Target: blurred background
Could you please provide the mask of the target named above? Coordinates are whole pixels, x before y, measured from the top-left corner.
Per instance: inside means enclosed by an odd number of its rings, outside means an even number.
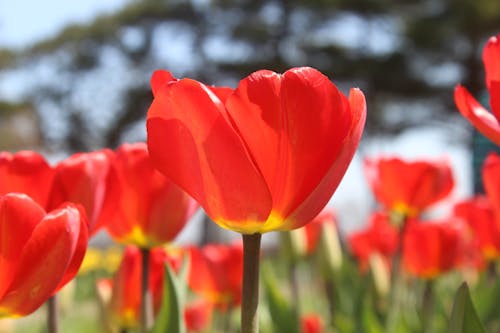
[[[225,1],[221,0],[164,1],[96,0],[62,1],[0,0],[0,150],[37,149],[54,161],[73,152],[117,147],[121,142],[145,140],[145,116],[152,97],[148,81],[154,69],[162,68],[172,71],[176,77],[190,77],[211,84],[235,87],[240,79],[259,68],[282,72],[293,66],[312,66],[326,74],[346,94],[350,87],[360,87],[368,99],[368,121],[359,152],[331,203],[338,212],[342,229],[350,231],[363,224],[374,203],[362,173],[362,160],[365,156],[398,155],[410,158],[448,158],[452,160],[457,184],[454,198],[466,196],[479,188],[473,174],[479,159],[471,149],[477,145],[483,153],[489,149],[487,141],[474,140],[473,129],[457,112],[453,100],[453,88],[458,83],[464,84],[474,95],[487,103],[481,54],[487,38],[500,32],[500,2],[488,0],[428,0],[424,1],[356,0],[260,0]]]

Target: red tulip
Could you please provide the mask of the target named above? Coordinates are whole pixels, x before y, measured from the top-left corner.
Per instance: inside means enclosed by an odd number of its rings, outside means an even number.
[[[25,193],[38,203],[45,208],[47,203],[52,184],[54,171],[45,160],[43,156],[33,151],[23,151],[13,154],[9,152],[0,152],[0,196],[10,192],[14,192]]]
[[[101,222],[114,240],[127,244],[133,244],[143,248],[154,247],[173,240],[196,210],[196,202],[174,184],[153,168],[148,155],[146,144],[142,143],[125,144],[118,148],[115,154],[109,174],[106,195],[101,216]]]
[[[466,222],[472,233],[472,237],[476,240],[478,246],[484,259],[488,261],[500,257],[500,226],[495,217],[490,201],[485,196],[479,196],[456,204],[454,208],[454,214],[462,219]]]
[[[90,227],[90,234],[93,235],[99,230],[100,226],[97,222],[104,200],[106,188],[107,177],[110,165],[111,151],[106,149],[99,151],[87,153],[77,153],[58,163],[55,168],[55,176],[52,190],[49,202],[49,208],[54,208],[59,206],[62,202],[69,201],[81,204],[84,208],[89,219]]]
[[[385,208],[402,214],[407,217],[416,217],[425,209],[449,195],[454,185],[450,163],[446,160],[433,162],[423,160],[411,162],[407,162],[398,158],[380,158],[378,159],[365,159],[365,171],[367,178],[376,198]]]
[[[27,315],[35,310],[67,282],[75,276],[85,253],[88,237],[86,219],[78,207],[69,203],[62,205],[59,209],[46,213],[42,207],[28,196],[17,193],[10,193],[0,197],[0,254],[0,318],[10,316],[14,317]]]
[[[193,247],[189,249],[191,258],[188,282],[189,287],[196,293],[202,296],[212,304],[223,309],[238,305],[241,301],[241,297],[243,262],[243,247],[239,242],[231,245],[207,245],[202,248]]]
[[[209,325],[211,321],[213,309],[212,304],[204,300],[198,300],[188,304],[185,308],[184,313],[184,317],[186,328],[188,332],[197,332],[205,330]]]
[[[381,255],[389,265],[390,258],[397,252],[399,241],[399,233],[397,228],[390,223],[389,215],[378,211],[371,216],[367,227],[363,230],[352,233],[348,238],[348,243],[353,254],[358,260],[361,270],[367,270],[371,256],[375,254]]]
[[[407,271],[416,276],[427,279],[432,279],[459,266],[462,262],[463,258],[464,242],[464,227],[459,220],[451,219],[443,222],[431,221],[424,223],[413,220],[408,221],[403,238],[403,266]]]
[[[325,331],[324,328],[324,324],[322,319],[319,315],[315,314],[310,314],[302,317],[301,322],[301,333],[321,333]]]
[[[483,51],[483,58],[486,74],[486,83],[490,96],[491,113],[486,110],[468,91],[463,85],[456,85],[454,96],[456,105],[458,109],[467,120],[480,132],[498,145],[500,145],[500,126],[499,122],[500,112],[500,34],[490,38]]]
[[[365,121],[366,109],[364,94],[358,89],[352,89],[348,99],[321,73],[311,68],[291,68],[282,75],[266,70],[257,71],[240,82],[237,89],[209,87],[191,79],[176,80],[166,71],[156,71],[152,79],[154,99],[147,116],[148,145],[153,162],[158,169],[196,199],[212,219],[221,226],[245,234],[262,233],[275,230],[291,230],[302,226],[313,219],[326,204],[334,192],[345,172],[359,142]]]
[[[140,250],[134,246],[128,246],[125,251],[122,261],[118,269],[113,278],[111,299],[109,307],[112,317],[121,329],[129,329],[138,327],[140,316],[141,292],[141,282],[142,256]],[[164,250],[160,248],[150,249],[149,274],[149,290],[152,295],[154,314],[160,309],[163,289],[164,269],[164,265],[166,258],[166,254]]]

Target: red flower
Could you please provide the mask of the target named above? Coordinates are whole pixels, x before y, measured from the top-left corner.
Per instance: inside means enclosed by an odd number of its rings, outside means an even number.
[[[324,324],[322,319],[319,315],[315,314],[310,314],[302,317],[301,322],[301,333],[320,333],[324,332]]]
[[[25,193],[42,206],[46,208],[47,203],[52,184],[54,171],[40,154],[32,151],[23,151],[13,154],[9,152],[0,152],[0,196],[10,192],[14,192]]]
[[[479,196],[456,204],[454,208],[454,214],[463,219],[467,224],[472,232],[472,236],[476,241],[482,255],[485,260],[492,260],[498,258],[500,255],[500,226],[495,217],[490,201],[485,196]]]
[[[58,163],[55,168],[55,176],[52,190],[49,202],[49,209],[58,207],[62,202],[69,201],[81,204],[85,208],[90,224],[90,234],[93,235],[99,230],[100,226],[97,222],[104,201],[107,177],[109,169],[112,151],[108,150],[86,153],[77,153]]]
[[[188,282],[189,287],[196,293],[202,296],[212,304],[223,309],[240,304],[241,299],[243,260],[243,247],[239,242],[231,245],[207,245],[202,248],[193,247],[189,249],[191,258]]]
[[[348,240],[349,245],[353,254],[358,260],[361,270],[367,270],[371,256],[375,254],[381,255],[386,261],[388,265],[391,258],[397,250],[399,242],[399,233],[397,228],[390,224],[390,220],[388,214],[380,212],[376,212],[370,217],[367,228],[349,235]]]
[[[500,145],[500,126],[499,122],[500,112],[500,34],[490,38],[487,43],[483,51],[483,58],[486,74],[486,83],[490,96],[491,113],[486,110],[468,91],[463,85],[456,85],[454,96],[456,106],[465,118],[480,132],[498,145]]]
[[[206,301],[201,299],[194,302],[190,303],[185,307],[184,314],[184,318],[186,326],[188,332],[196,332],[205,330],[209,325],[211,321],[213,309],[212,304]]]
[[[24,316],[34,311],[67,282],[75,276],[85,253],[88,238],[86,221],[85,217],[77,207],[72,204],[64,204],[60,208],[47,214],[41,206],[26,195],[17,193],[10,193],[0,197],[0,254],[0,318],[10,316]]]
[[[409,272],[414,275],[422,278],[431,279],[455,268],[462,264],[464,244],[464,227],[460,220],[450,219],[443,222],[439,221],[428,221],[424,223],[414,220],[408,221],[403,238],[403,267]]]
[[[148,155],[146,144],[142,143],[125,144],[118,148],[112,161],[111,169],[109,173],[106,196],[100,219],[112,238],[119,242],[127,244],[133,244],[144,248],[157,246],[173,240],[182,229],[197,207],[196,203],[178,187],[153,168]]]
[[[155,97],[147,116],[148,145],[153,162],[157,168],[196,199],[214,221],[223,227],[246,234],[295,229],[312,220],[326,204],[334,192],[345,172],[359,142],[365,121],[366,109],[364,96],[359,89],[352,89],[348,99],[325,76],[311,68],[292,68],[282,75],[261,69],[240,82],[237,89],[212,88],[191,79],[176,80],[166,71],[156,71],[152,79],[152,88]]]
[[[112,293],[109,307],[113,320],[123,329],[137,328],[140,318],[141,290],[141,280],[142,256],[140,250],[134,246],[128,246],[125,250],[122,261],[118,269],[113,278],[112,285]],[[164,250],[160,248],[150,249],[149,274],[149,292],[152,294],[154,314],[160,309],[162,299],[164,272],[164,266],[166,259],[166,254]]]
[[[413,217],[417,216],[425,209],[449,195],[454,185],[451,168],[448,161],[422,161],[407,162],[398,158],[381,158],[377,159],[366,159],[364,164],[366,176],[376,198],[385,208],[402,214],[408,217]]]

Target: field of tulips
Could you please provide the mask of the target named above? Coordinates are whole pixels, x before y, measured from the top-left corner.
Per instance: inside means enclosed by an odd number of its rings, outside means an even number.
[[[39,152],[0,152],[0,332],[136,332],[167,333],[210,332],[341,333],[500,332],[500,282],[496,259],[500,257],[500,156],[492,153],[485,159],[481,173],[486,194],[462,199],[442,216],[428,216],[429,208],[447,198],[455,185],[453,166],[446,160],[406,160],[389,156],[372,156],[364,160],[364,173],[378,205],[363,229],[347,235],[340,234],[335,212],[326,206],[345,173],[362,137],[367,110],[363,91],[353,87],[346,96],[324,75],[310,67],[293,68],[281,74],[261,69],[240,81],[236,89],[209,86],[189,78],[177,79],[169,71],[157,70],[151,80],[153,98],[147,116],[147,143],[126,143],[114,149],[77,153],[51,166]],[[483,54],[491,113],[480,105],[464,86],[457,85],[454,97],[457,109],[485,136],[500,146],[500,35],[489,39]],[[177,236],[200,208],[216,225],[242,235],[235,241],[222,244],[173,244]],[[93,246],[92,238],[104,231],[110,237],[106,246]],[[261,248],[261,235],[269,232],[279,236]]]

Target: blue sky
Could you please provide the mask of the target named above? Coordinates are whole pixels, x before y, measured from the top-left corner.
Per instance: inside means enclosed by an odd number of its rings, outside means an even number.
[[[33,42],[53,36],[66,25],[70,23],[81,23],[89,21],[98,14],[107,13],[111,12],[124,5],[128,1],[124,0],[77,0],[73,1],[61,0],[45,0],[41,1],[33,0],[0,0],[0,47],[8,47],[21,48],[26,46]]]

